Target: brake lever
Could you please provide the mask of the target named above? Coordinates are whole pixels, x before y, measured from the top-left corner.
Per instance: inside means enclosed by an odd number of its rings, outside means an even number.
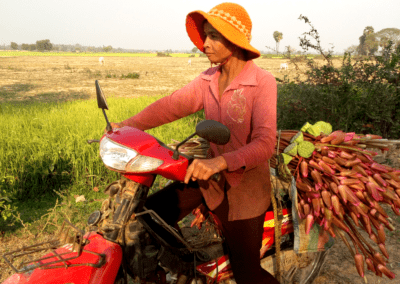
[[[220,173],[216,173],[212,175],[211,178],[213,180],[217,182],[219,182],[221,178],[221,174]]]
[[[208,179],[210,179],[216,182],[219,182],[221,178],[221,174],[219,172],[214,174]],[[190,165],[194,159],[195,158],[189,158],[189,162],[188,164]]]

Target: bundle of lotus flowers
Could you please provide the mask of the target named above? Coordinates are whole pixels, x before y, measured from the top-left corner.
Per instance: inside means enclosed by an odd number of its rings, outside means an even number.
[[[191,156],[195,158],[206,158],[207,156],[207,152],[210,146],[208,141],[202,138],[198,137],[199,138],[192,138],[179,147],[179,152],[189,156]],[[176,148],[176,146],[181,142],[176,140],[172,139],[173,143],[166,145],[174,149]]]
[[[298,194],[298,214],[301,219],[305,219],[307,235],[315,221],[334,237],[338,234],[344,241],[355,260],[356,267],[360,276],[364,278],[364,261],[368,269],[380,276],[384,274],[392,280],[395,276],[386,266],[389,256],[385,246],[385,235],[384,228],[394,231],[394,227],[389,221],[387,212],[378,204],[382,202],[389,205],[396,215],[400,215],[400,170],[376,163],[373,158],[377,153],[366,148],[377,148],[383,151],[388,150],[389,146],[400,142],[393,140],[388,140],[376,135],[360,135],[353,133],[346,133],[340,130],[329,133],[332,131],[320,132],[317,136],[303,127],[302,131],[284,130],[279,132],[277,141],[276,149],[280,154],[271,159],[271,167],[284,167],[284,171],[277,169],[280,174],[289,174],[295,177]],[[356,227],[367,232],[370,240],[363,237]],[[344,235],[343,230],[347,235],[353,245],[353,249]]]

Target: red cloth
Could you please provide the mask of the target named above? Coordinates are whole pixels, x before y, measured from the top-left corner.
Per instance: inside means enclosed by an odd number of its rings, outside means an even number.
[[[224,187],[226,183],[229,206],[229,221],[253,218],[258,216],[265,212],[270,203],[270,193],[271,187],[268,160],[272,157],[276,141],[276,119],[277,85],[273,75],[257,66],[250,59],[240,73],[230,84],[219,99],[218,85],[219,67],[210,68],[201,74],[186,86],[155,102],[136,115],[122,122],[123,124],[135,127],[142,130],[150,129],[192,114],[204,108],[206,119],[211,119],[221,122],[229,128],[231,133],[231,139],[225,146],[211,144],[212,156],[223,155],[229,168],[224,171],[219,183],[212,181],[199,181],[200,186],[208,207],[213,210],[222,202],[224,195]]]

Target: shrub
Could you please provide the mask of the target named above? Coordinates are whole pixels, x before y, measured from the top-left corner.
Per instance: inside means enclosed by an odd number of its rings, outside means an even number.
[[[99,80],[102,76],[101,71],[97,70],[93,72],[93,71],[88,68],[86,68],[85,70],[84,68],[84,73],[85,71],[90,79],[97,78],[99,78]]]
[[[370,132],[366,125],[372,126],[374,134],[381,135],[386,138],[393,138],[397,139],[400,135],[400,87],[400,46],[393,51],[391,43],[382,52],[383,56],[362,57],[357,61],[352,60],[350,54],[345,54],[340,67],[335,67],[332,62],[332,49],[327,52],[323,51],[320,45],[318,33],[306,17],[299,16],[312,27],[310,32],[306,33],[300,44],[305,51],[311,48],[318,51],[325,64],[319,65],[312,59],[305,59],[307,67],[305,73],[307,79],[303,82],[299,81],[299,76],[291,83],[288,79],[278,80],[282,83],[278,89],[278,129],[299,129],[307,120],[311,123],[321,120],[331,123],[334,129],[341,129],[345,131],[353,131],[359,133]],[[313,44],[306,36],[310,36],[315,39],[317,43]],[[298,62],[292,58],[288,58],[296,67]]]
[[[105,77],[108,78],[116,78],[116,74],[113,74],[107,73]]]
[[[315,86],[307,84],[297,84],[291,83],[279,85],[278,108],[278,125],[279,129],[300,129],[303,124],[307,121],[311,123],[322,120],[331,123],[334,129],[341,129],[345,131],[354,131],[360,133],[367,129],[363,126],[367,124],[371,124],[375,126],[375,134],[386,136],[398,136],[399,126],[392,128],[393,125],[389,123],[393,116],[400,118],[396,111],[396,99],[392,94],[392,89],[386,85],[358,86],[353,84],[337,86],[329,85],[319,85]]]
[[[134,73],[129,73],[126,75],[122,74],[121,77],[123,79],[139,79],[140,75],[141,74],[137,73],[133,72]]]
[[[157,57],[172,57],[169,53],[157,52]]]

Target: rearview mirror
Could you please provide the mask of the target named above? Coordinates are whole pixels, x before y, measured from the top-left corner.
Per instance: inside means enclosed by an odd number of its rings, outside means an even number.
[[[99,84],[98,80],[95,80],[96,91],[97,97],[98,108],[105,109],[109,110],[108,109],[108,106],[104,95],[102,90]]]
[[[215,144],[219,145],[223,145],[228,143],[230,139],[230,131],[226,126],[221,123],[217,121],[211,120],[206,120],[199,122],[196,127],[196,134],[200,137],[205,139]]]
[[[230,138],[230,130],[223,124],[213,120],[206,120],[199,122],[196,126],[196,132],[191,135],[177,145],[176,144],[175,150],[173,155],[173,159],[177,160],[179,157],[179,152],[178,148],[185,143],[191,138],[197,135],[202,138],[206,139],[208,141],[218,145],[223,145],[229,142]]]
[[[107,116],[105,112],[105,108],[106,109],[108,110],[108,106],[104,95],[97,79],[95,82],[97,98],[98,107],[101,108],[105,117],[106,121],[107,124],[106,129],[108,132],[112,131],[112,128]]]

